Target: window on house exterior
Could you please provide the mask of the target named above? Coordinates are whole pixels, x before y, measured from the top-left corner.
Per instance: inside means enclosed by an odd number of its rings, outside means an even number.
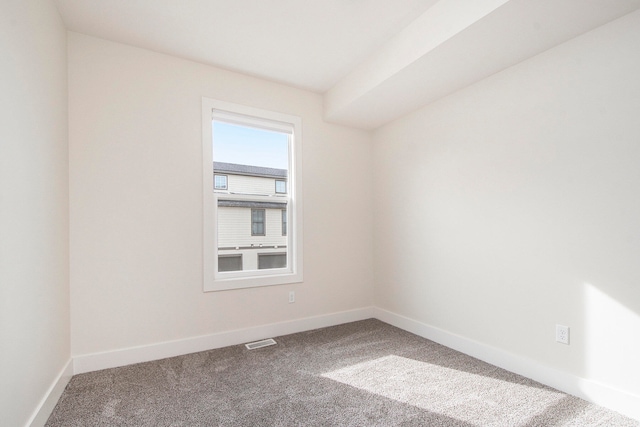
[[[211,291],[302,282],[302,247],[301,120],[297,117],[210,99],[203,98],[203,139],[204,191],[203,195],[204,221],[203,251],[204,259],[204,291]],[[234,186],[229,190],[229,181]]]
[[[237,271],[241,271],[243,268],[242,257],[242,253],[237,255],[218,255],[218,271],[220,272]]]
[[[252,236],[265,236],[265,209],[251,209],[251,232]]]
[[[227,177],[226,175],[220,175],[216,174],[215,176],[214,174],[214,189],[220,189],[225,190],[228,188]]]
[[[287,262],[287,258],[286,253],[267,253],[263,254],[258,254],[258,269],[265,269],[282,268],[286,267]]]
[[[281,212],[282,222],[282,236],[286,236],[287,234],[287,212],[286,210],[282,210]]]

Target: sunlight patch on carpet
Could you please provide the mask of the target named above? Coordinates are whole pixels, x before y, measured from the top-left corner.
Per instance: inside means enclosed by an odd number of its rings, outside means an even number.
[[[533,387],[454,369],[393,355],[383,357],[323,374],[323,377],[381,396],[426,410],[455,418],[473,425],[482,426],[504,426],[506,421],[509,425],[523,425],[566,397],[563,393],[546,388]]]

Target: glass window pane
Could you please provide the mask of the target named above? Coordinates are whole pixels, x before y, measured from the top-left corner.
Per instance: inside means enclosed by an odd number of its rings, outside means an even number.
[[[258,269],[286,268],[287,264],[287,257],[285,253],[277,253],[273,254],[272,253],[268,254],[258,254]]]
[[[223,175],[215,175],[214,178],[215,178],[214,185],[214,189],[227,189],[227,176]]]
[[[281,214],[282,218],[282,236],[286,236],[287,234],[287,212],[286,210],[282,210]]]
[[[243,266],[242,263],[242,254],[238,255],[222,255],[218,257],[218,271],[222,272],[227,271],[241,271]]]
[[[287,184],[289,172],[290,134],[283,133],[222,122],[213,119],[213,153],[214,189],[227,191],[217,193],[217,246],[219,255],[229,251],[242,252],[243,257],[240,263],[236,262],[232,267],[245,271],[250,271],[265,268],[279,268],[286,267],[288,244],[286,217],[286,208],[289,201],[287,193]],[[219,257],[218,271],[236,271],[227,266],[232,262]],[[261,260],[262,255],[271,253],[275,249],[282,254],[270,261]]]
[[[252,209],[252,235],[257,236],[265,236],[265,210],[261,209]]]

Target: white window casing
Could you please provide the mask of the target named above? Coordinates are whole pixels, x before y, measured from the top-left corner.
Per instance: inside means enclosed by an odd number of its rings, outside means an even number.
[[[300,117],[255,108],[208,98],[202,98],[203,167],[203,291],[215,291],[284,284],[303,282],[303,211],[302,188],[302,129]],[[218,198],[222,196],[214,192],[214,174],[212,163],[214,158],[212,124],[213,120],[227,123],[283,133],[289,136],[289,162],[286,194],[279,194],[279,200],[286,202],[287,222],[287,264],[285,268],[276,268],[246,271],[234,271],[218,272],[218,237],[217,232]],[[268,195],[244,195],[224,194],[224,200],[238,200],[258,202],[269,202],[274,200]]]

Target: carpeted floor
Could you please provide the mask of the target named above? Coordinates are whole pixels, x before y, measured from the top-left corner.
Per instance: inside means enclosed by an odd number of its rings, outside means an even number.
[[[639,422],[545,386],[375,320],[368,320],[275,338],[278,345],[250,351],[241,345],[73,376],[46,426],[397,426],[507,426],[511,427],[556,426],[640,426]]]

